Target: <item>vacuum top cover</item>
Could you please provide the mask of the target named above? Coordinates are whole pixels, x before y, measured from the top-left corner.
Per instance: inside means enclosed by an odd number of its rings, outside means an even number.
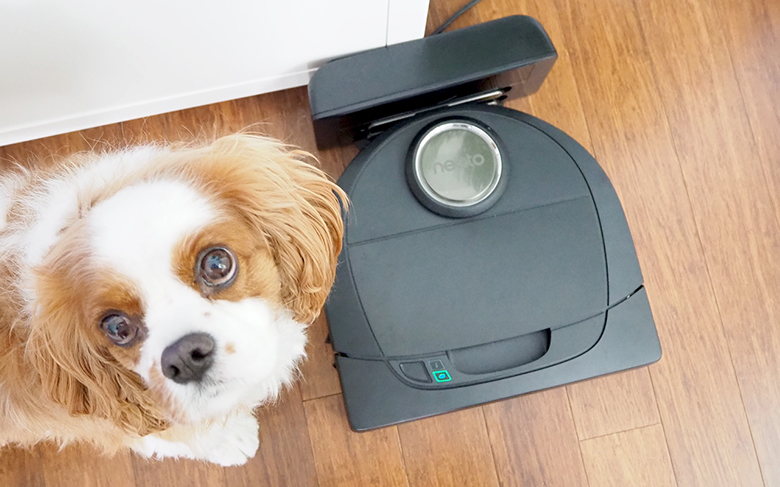
[[[555,129],[552,136],[539,128],[547,125],[527,115],[503,108],[474,105],[457,109],[451,109],[418,118],[381,137],[354,160],[340,180],[353,202],[347,220],[343,261],[337,277],[336,288],[328,304],[329,314],[351,298],[359,320],[331,320],[332,329],[347,326],[352,330],[333,333],[334,348],[347,356],[366,357],[410,356],[444,352],[502,340],[543,330],[555,330],[597,315],[641,286],[642,280],[625,220],[606,221],[596,204],[598,199],[610,203],[603,211],[620,210],[614,193],[595,162],[584,150],[586,170],[597,171],[592,182],[584,176],[582,166],[554,135],[564,135]],[[415,156],[415,138],[443,122],[465,121],[485,128],[501,146],[508,179],[502,195],[490,208],[474,216],[459,219],[440,215],[421,204],[410,185],[404,162]],[[451,166],[450,171],[466,179],[474,176],[473,168]],[[604,225],[611,240],[605,242]]]
[[[365,159],[354,161],[349,169],[363,167],[348,190],[354,206],[347,220],[346,240],[349,276],[358,290],[360,304],[376,342],[376,347],[343,339],[341,334],[334,335],[337,350],[352,356],[394,356],[428,354],[493,342],[536,331],[569,325],[604,311],[608,304],[606,264],[598,215],[587,184],[575,162],[560,145],[534,127],[516,120],[511,111],[469,109],[446,114],[445,120],[477,119],[500,139],[509,164],[508,187],[492,208],[472,218],[456,219],[440,216],[421,205],[408,186],[403,167],[415,135],[431,122],[427,117],[412,123],[383,140]],[[626,294],[642,285],[639,275]],[[462,168],[459,177],[468,178],[474,173]]]

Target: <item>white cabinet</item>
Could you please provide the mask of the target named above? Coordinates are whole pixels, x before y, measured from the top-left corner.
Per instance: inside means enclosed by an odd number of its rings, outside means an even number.
[[[0,0],[0,145],[287,88],[306,84],[317,67],[329,59],[354,52],[423,37],[429,0],[144,0],[122,1],[88,0]]]

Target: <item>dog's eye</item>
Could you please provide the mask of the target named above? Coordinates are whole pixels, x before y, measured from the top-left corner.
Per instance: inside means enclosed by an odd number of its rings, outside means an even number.
[[[119,312],[112,312],[104,317],[101,322],[100,326],[104,334],[116,345],[125,347],[131,345],[139,335],[139,327],[126,315]]]
[[[214,247],[202,252],[199,260],[197,272],[199,280],[208,287],[218,288],[226,287],[232,283],[237,274],[237,262],[233,253],[225,247]]]

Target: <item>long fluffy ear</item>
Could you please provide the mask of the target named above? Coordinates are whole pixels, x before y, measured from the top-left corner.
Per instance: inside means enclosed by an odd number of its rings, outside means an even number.
[[[48,398],[61,406],[71,415],[91,415],[109,420],[127,432],[144,435],[167,428],[168,424],[159,406],[152,398],[138,375],[124,367],[109,352],[107,344],[101,340],[91,307],[91,293],[95,291],[90,269],[79,250],[84,248],[72,239],[65,238],[52,250],[48,259],[37,271],[36,283],[37,303],[27,342],[26,356],[40,376],[43,389]]]
[[[293,150],[274,140],[257,136],[239,134],[221,138],[206,148],[194,151],[190,168],[201,173],[196,176],[249,223],[266,241],[273,254],[282,282],[282,297],[285,307],[293,311],[295,319],[300,322],[311,322],[319,313],[334,281],[337,258],[341,250],[343,231],[342,211],[347,207],[347,195],[322,171],[308,162],[314,158],[305,152]]]

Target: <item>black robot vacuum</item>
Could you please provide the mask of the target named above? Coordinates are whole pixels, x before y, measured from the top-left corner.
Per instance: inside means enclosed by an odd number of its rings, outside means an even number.
[[[323,147],[356,142],[366,144],[338,181],[353,202],[345,217],[346,231],[335,284],[326,311],[349,420],[353,429],[360,431],[399,423],[654,362],[662,355],[632,240],[618,197],[602,169],[584,148],[558,129],[530,115],[499,106],[503,100],[536,92],[558,56],[549,38],[537,20],[523,16],[514,16],[329,62],[316,72],[308,88],[318,146]]]

